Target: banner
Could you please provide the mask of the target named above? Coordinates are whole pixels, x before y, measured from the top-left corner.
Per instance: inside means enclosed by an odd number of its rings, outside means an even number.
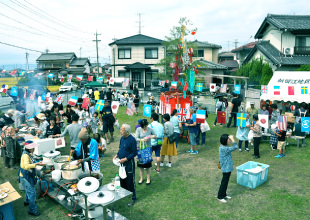
[[[216,84],[215,83],[211,83],[210,86],[210,92],[216,92]]]
[[[87,109],[89,105],[90,99],[91,98],[84,98],[82,105],[83,110],[84,109]]]
[[[235,85],[234,89],[234,93],[239,94],[240,94],[241,90],[241,85]]]
[[[217,111],[217,123],[226,124],[226,112]]]
[[[237,113],[237,126],[240,127],[246,127],[246,113]]]
[[[196,115],[196,122],[201,124],[204,123],[205,123],[206,115],[206,110],[197,110]]]
[[[197,91],[200,91],[201,92],[203,88],[203,83],[197,83],[196,86]]]
[[[3,84],[1,88],[0,87],[0,92],[5,93],[7,92],[8,86],[8,85]]]
[[[117,114],[119,108],[120,102],[116,101],[112,101],[111,105],[112,111],[114,114]]]
[[[106,101],[102,100],[98,100],[95,106],[95,109],[101,111],[102,111],[102,110],[104,106],[104,102]]]
[[[220,93],[226,93],[227,91],[227,84],[221,84]]]
[[[11,90],[11,91],[10,95],[13,96],[18,96],[18,92],[17,87],[13,86]]]
[[[301,117],[301,132],[310,132],[310,117]]]
[[[261,127],[268,129],[269,127],[269,115],[266,115],[258,114],[259,121],[261,125]]]
[[[78,100],[78,97],[76,96],[72,96],[69,100],[68,104],[72,106],[75,106]]]

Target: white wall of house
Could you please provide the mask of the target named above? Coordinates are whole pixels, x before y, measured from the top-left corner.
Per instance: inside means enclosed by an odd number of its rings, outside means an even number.
[[[286,48],[294,48],[295,44],[295,35],[294,35],[290,32],[285,32],[277,30],[273,26],[269,26],[266,30],[262,39],[263,40],[268,41],[280,51],[283,52],[283,49]],[[281,41],[281,37],[282,39],[282,44]]]
[[[88,63],[85,63],[87,64],[83,67],[85,68],[84,73],[85,73],[89,74],[90,72],[90,67]]]
[[[196,50],[204,50],[204,57],[193,57],[194,62],[196,60],[198,60],[203,59],[211,62],[218,63],[218,57],[219,49],[215,48],[199,48]]]
[[[257,50],[252,57],[251,60],[258,59],[262,58],[264,63],[269,63],[269,64],[274,72],[276,70],[279,68],[273,64],[264,54]]]

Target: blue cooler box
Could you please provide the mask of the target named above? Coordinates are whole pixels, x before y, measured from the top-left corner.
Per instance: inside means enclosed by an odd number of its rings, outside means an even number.
[[[268,172],[269,168],[269,165],[264,164],[252,161],[249,161],[237,167],[237,184],[248,187],[252,189],[254,189],[258,186],[267,181]],[[254,172],[248,171],[248,169],[252,169],[257,167],[261,167],[262,170],[258,172]]]

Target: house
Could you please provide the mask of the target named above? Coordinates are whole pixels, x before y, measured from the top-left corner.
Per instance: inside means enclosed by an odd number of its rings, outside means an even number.
[[[259,40],[242,63],[247,63],[254,59],[262,58],[264,62],[268,62],[274,71],[276,70],[289,71],[297,69],[302,65],[310,64],[310,15],[282,15],[268,14],[255,35],[255,39]]]
[[[111,47],[112,55],[112,62],[111,66],[112,70],[112,77],[130,78],[129,79],[130,88],[132,88],[135,83],[138,87],[138,88],[149,89],[154,75],[162,71],[161,67],[154,66],[162,60],[165,56],[165,48],[162,44],[163,41],[152,37],[140,34],[136,35],[132,36],[121,39],[116,40],[108,45]]]
[[[106,64],[102,67],[105,74],[111,74],[112,72],[111,64]]]
[[[65,75],[69,74],[78,75],[86,75],[90,74],[90,62],[88,58],[77,58],[77,56],[73,52],[71,53],[49,53],[41,54],[37,60],[37,65],[38,71],[51,72],[55,74],[60,74]]]
[[[69,63],[69,68],[65,69],[68,71],[68,74],[82,75],[86,74],[90,74],[90,68],[91,64],[88,58],[74,58],[70,64]]]
[[[76,53],[70,52],[72,53],[45,53],[40,55],[38,59],[37,57],[37,65],[39,70],[47,72],[48,71],[53,71],[53,72],[68,68],[73,59],[77,58],[75,54]]]
[[[199,62],[201,65],[201,67],[197,67],[199,71],[197,76],[195,77],[200,78],[198,77],[206,78],[204,77],[210,78],[210,82],[213,83],[220,83],[218,84],[224,83],[224,78],[220,76],[228,74],[227,73],[228,68],[225,66],[224,65],[212,62],[202,59],[200,59]],[[219,76],[215,76],[218,75],[220,75]]]
[[[239,69],[239,64],[237,60],[226,60],[222,62],[219,64],[226,66],[228,70],[230,73],[235,72]]]
[[[254,42],[251,42],[236,48],[232,50],[231,51],[231,52],[236,54],[235,57],[236,55],[236,59],[238,62],[240,67],[241,65],[247,56],[255,45],[256,45],[257,41]]]
[[[91,63],[91,73],[98,73],[97,67],[99,69],[99,75],[100,74],[104,73],[103,72],[103,68],[102,68],[100,63],[98,63],[99,68],[97,66],[97,63]]]
[[[223,48],[219,45],[207,42],[204,42],[196,40],[192,42],[197,48],[196,51],[197,51],[196,53],[194,52],[193,60],[199,60],[201,59],[215,63],[218,63],[218,59],[219,49]]]
[[[220,63],[227,60],[235,60],[235,54],[231,52],[221,52],[220,54],[219,52],[218,59],[218,63]]]

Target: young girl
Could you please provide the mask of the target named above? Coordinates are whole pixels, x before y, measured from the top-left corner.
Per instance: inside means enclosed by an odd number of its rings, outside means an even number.
[[[107,146],[106,141],[104,138],[103,139],[99,133],[97,133],[94,135],[94,139],[97,141],[98,145],[99,156],[102,157],[104,157],[104,153],[107,149],[106,146]]]
[[[94,116],[91,120],[90,124],[92,129],[92,133],[94,134],[98,133],[98,127],[99,123],[98,112],[96,112],[95,111]]]

